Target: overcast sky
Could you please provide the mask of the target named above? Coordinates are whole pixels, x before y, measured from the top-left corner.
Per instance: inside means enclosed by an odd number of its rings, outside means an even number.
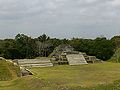
[[[90,38],[94,38],[98,36],[105,36],[109,38],[115,35],[119,35],[120,33],[120,0],[0,0],[0,38],[14,38],[16,34],[21,33],[23,33],[33,37],[37,37],[42,34],[44,33],[52,37],[61,38],[70,38],[75,37]]]

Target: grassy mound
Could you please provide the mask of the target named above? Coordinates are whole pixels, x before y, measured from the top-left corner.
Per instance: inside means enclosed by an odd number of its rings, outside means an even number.
[[[18,66],[16,66],[12,63],[4,60],[0,60],[0,81],[10,80],[18,76],[20,70]]]

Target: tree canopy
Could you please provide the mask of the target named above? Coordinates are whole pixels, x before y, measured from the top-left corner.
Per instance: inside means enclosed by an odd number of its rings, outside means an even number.
[[[107,60],[111,58],[114,53],[116,47],[119,47],[120,40],[120,36],[116,36],[114,37],[110,40],[104,37],[98,37],[95,39],[85,39],[81,38],[63,39],[51,38],[45,34],[42,35],[36,38],[32,38],[26,35],[22,34],[17,34],[19,35],[16,35],[15,39],[10,39],[0,40],[0,56],[5,57],[3,58],[13,59],[34,58],[39,56],[44,57],[46,57],[50,55],[56,47],[62,44],[64,44],[71,45],[74,49],[76,51],[85,52],[89,55],[91,55],[95,56],[100,59],[105,60]]]

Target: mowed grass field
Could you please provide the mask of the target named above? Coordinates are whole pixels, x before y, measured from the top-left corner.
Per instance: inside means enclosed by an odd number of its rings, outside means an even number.
[[[29,76],[13,79],[15,80],[9,81],[0,81],[0,90],[120,90],[120,64],[116,63],[115,63],[103,62],[105,63],[93,64],[84,65],[72,66],[64,65],[66,66],[60,66],[44,68],[32,68],[28,69],[34,74],[33,76]]]

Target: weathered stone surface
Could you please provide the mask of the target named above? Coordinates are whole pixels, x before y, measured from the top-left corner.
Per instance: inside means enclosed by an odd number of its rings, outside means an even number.
[[[1,57],[0,56],[0,60],[5,60],[5,58]]]
[[[48,59],[43,60],[37,59],[19,59],[18,62],[19,65],[23,67],[49,67],[53,66],[53,65],[49,59],[47,60]]]
[[[69,65],[77,65],[84,64],[88,64],[84,57],[82,53],[78,53],[80,54],[69,54],[66,56],[69,63]]]
[[[34,74],[27,69],[23,67],[20,67],[21,71],[21,76],[33,75]]]
[[[69,45],[65,44],[62,44],[60,45],[54,49],[53,53],[50,54],[50,57],[56,56],[54,57],[59,57],[60,54],[61,56],[62,52],[73,52],[74,50],[74,48]]]

